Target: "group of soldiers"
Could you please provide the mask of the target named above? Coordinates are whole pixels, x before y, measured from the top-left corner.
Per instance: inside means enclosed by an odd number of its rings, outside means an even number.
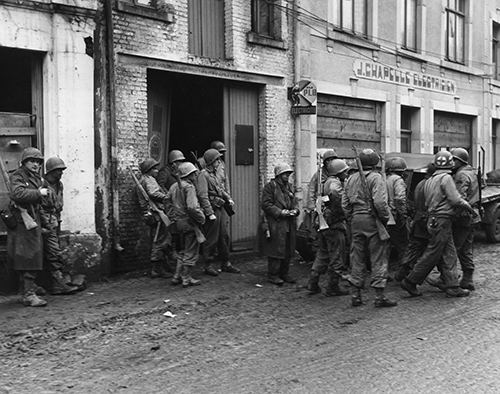
[[[49,292],[54,295],[65,295],[74,293],[85,288],[85,279],[83,275],[71,275],[68,263],[63,256],[60,245],[60,236],[61,214],[63,207],[63,186],[61,178],[66,166],[62,159],[58,157],[51,157],[45,161],[45,170],[43,176],[39,175],[43,171],[44,158],[40,150],[30,147],[23,149],[20,167],[8,176],[2,162],[2,171],[7,185],[10,190],[10,200],[9,207],[1,212],[1,216],[7,228],[7,255],[12,267],[19,273],[22,298],[22,303],[27,306],[36,307],[46,306],[47,302],[42,296],[48,292],[36,282],[44,269],[50,272],[50,287]]]
[[[171,283],[175,285],[182,284],[183,287],[201,285],[201,280],[193,278],[192,273],[193,266],[200,260],[206,275],[216,276],[221,272],[237,273],[241,271],[229,262],[229,217],[233,212],[234,202],[230,194],[229,183],[223,159],[227,147],[220,141],[213,141],[210,147],[197,162],[197,166],[187,160],[184,154],[179,150],[171,150],[168,155],[168,163],[164,166],[152,158],[148,158],[140,163],[139,167],[142,174],[137,186],[138,198],[145,223],[150,227],[152,243],[150,257],[152,269],[151,277],[169,277],[169,271],[173,272]]]
[[[433,162],[428,165],[425,178],[415,188],[413,200],[408,200],[405,179],[407,164],[402,157],[393,157],[385,163],[385,171],[381,171],[379,165],[382,159],[373,149],[363,149],[359,154],[355,164],[350,166],[336,155],[334,149],[324,152],[322,166],[310,181],[306,213],[317,216],[327,223],[322,226],[321,220],[317,220],[317,250],[309,278],[308,289],[310,294],[320,293],[319,280],[321,274],[328,273],[325,295],[348,295],[349,291],[341,287],[341,278],[346,279],[350,286],[351,306],[363,305],[362,294],[369,272],[371,276],[370,286],[375,289],[376,295],[374,303],[376,307],[393,307],[397,303],[383,294],[388,280],[400,281],[401,288],[414,297],[422,294],[418,288],[425,280],[451,297],[466,297],[474,287],[473,277],[474,267],[472,252],[473,227],[480,219],[479,185],[474,169],[470,166],[468,152],[461,147],[450,151],[441,151],[435,154]],[[394,276],[389,275],[389,257],[394,255]],[[432,279],[427,277],[435,267],[440,271],[439,279]],[[462,273],[460,281],[457,260],[461,264]],[[319,210],[317,203],[319,198],[321,202]]]

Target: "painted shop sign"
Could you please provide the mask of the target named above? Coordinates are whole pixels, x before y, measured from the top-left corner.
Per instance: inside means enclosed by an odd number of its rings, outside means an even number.
[[[425,89],[448,94],[456,95],[456,82],[452,80],[404,69],[394,67],[367,60],[356,59],[353,64],[353,69],[356,77],[409,86],[415,88]]]

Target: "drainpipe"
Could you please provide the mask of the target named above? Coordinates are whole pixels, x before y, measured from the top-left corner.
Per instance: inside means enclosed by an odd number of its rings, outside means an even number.
[[[302,200],[303,200],[302,185],[302,179],[300,165],[301,150],[300,147],[300,134],[301,128],[300,115],[296,115],[294,120],[295,148],[295,178],[296,190],[298,194],[299,192]],[[298,18],[295,17],[293,23],[294,49],[294,83],[299,81],[300,77],[300,58],[299,29],[299,23]],[[293,3],[293,14],[297,15],[298,10],[297,6],[297,2],[301,0],[295,0]]]
[[[125,249],[120,245],[119,230],[119,206],[118,183],[118,162],[116,152],[116,106],[115,75],[114,30],[112,7],[112,0],[104,0],[106,20],[107,46],[108,61],[107,63],[109,87],[109,122],[110,142],[109,157],[111,158],[110,169],[111,187],[110,192],[112,204],[112,214],[111,231],[113,242],[113,249],[119,253]]]

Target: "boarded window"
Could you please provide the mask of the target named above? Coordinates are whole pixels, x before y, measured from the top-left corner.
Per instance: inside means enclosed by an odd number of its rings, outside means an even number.
[[[379,151],[381,146],[380,140],[381,118],[381,105],[375,102],[366,100],[359,100],[343,97],[323,95],[318,95],[317,110],[318,115],[317,122],[317,144],[318,148],[334,148],[340,157],[353,157],[352,145],[354,145],[358,148],[372,148]]]
[[[224,58],[225,39],[224,4],[224,0],[189,0],[188,5],[189,46],[189,53],[203,57],[218,59]]]
[[[472,145],[472,126],[474,117],[465,115],[436,111],[434,115],[434,152],[438,151],[442,148],[447,148],[461,147],[467,149],[470,153]]]

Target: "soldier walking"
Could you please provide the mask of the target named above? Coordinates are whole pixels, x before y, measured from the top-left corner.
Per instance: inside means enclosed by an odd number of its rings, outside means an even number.
[[[406,184],[403,178],[404,173],[407,168],[406,161],[400,157],[393,157],[386,162],[387,179],[386,177],[388,201],[390,210],[394,218],[394,224],[388,224],[387,229],[390,236],[389,259],[389,269],[398,270],[403,260],[408,243],[407,214],[407,191]],[[394,267],[391,267],[391,251],[395,256],[395,262]]]
[[[206,167],[200,172],[200,177],[204,177],[207,185],[208,198],[212,207],[213,212],[215,219],[205,222],[204,231],[206,238],[203,248],[203,257],[205,268],[205,273],[213,276],[217,276],[218,272],[214,265],[215,259],[219,260],[221,272],[238,273],[241,271],[229,262],[229,238],[228,231],[229,219],[223,205],[234,206],[234,202],[217,175],[217,169],[220,164],[220,160],[221,154],[216,149],[210,148],[204,154],[204,159],[206,163]]]
[[[345,184],[342,205],[348,221],[351,226],[351,251],[350,255],[351,273],[348,279],[352,287],[351,296],[351,303],[354,307],[362,305],[361,291],[364,287],[367,268],[365,263],[369,258],[372,273],[371,286],[376,290],[375,307],[391,307],[398,304],[387,298],[384,293],[387,281],[387,253],[388,241],[381,239],[378,230],[376,220],[380,220],[384,226],[388,223],[389,215],[389,208],[387,200],[387,188],[380,173],[373,170],[379,160],[378,154],[371,149],[365,149],[358,155],[365,175],[367,188],[363,187],[362,180],[360,176],[361,168],[347,179]]]
[[[449,297],[461,297],[469,295],[469,291],[459,287],[457,265],[457,256],[452,231],[452,218],[455,214],[455,209],[472,211],[472,207],[458,192],[451,174],[454,163],[452,153],[445,151],[439,151],[434,158],[434,163],[436,170],[429,179],[425,180],[424,191],[425,202],[428,212],[427,227],[430,237],[426,250],[416,263],[412,270],[401,283],[401,287],[412,296],[418,296],[422,294],[416,285],[421,285],[433,268],[439,264],[443,283],[442,288]]]
[[[10,199],[10,209],[15,218],[15,226],[8,228],[7,245],[7,255],[14,269],[18,271],[22,279],[22,301],[25,306],[38,307],[46,306],[47,302],[36,294],[37,286],[34,281],[43,268],[43,242],[41,230],[40,209],[42,198],[48,196],[49,190],[42,186],[42,180],[40,173],[44,159],[42,154],[37,148],[29,147],[23,150],[21,158],[21,166],[10,175],[10,184],[11,188]]]
[[[41,220],[45,261],[51,273],[52,283],[51,294],[55,295],[66,294],[71,294],[77,291],[78,287],[67,284],[63,273],[68,274],[68,268],[62,258],[61,254],[59,234],[61,219],[61,214],[63,207],[63,186],[61,179],[63,172],[66,168],[65,163],[58,157],[51,157],[46,162],[46,171],[44,176],[43,185],[50,191],[47,196],[42,197],[40,212]]]
[[[289,275],[289,270],[290,260],[295,250],[296,218],[299,213],[297,206],[297,201],[292,186],[289,182],[289,178],[293,171],[291,167],[286,163],[280,163],[274,167],[274,178],[265,185],[263,190],[261,206],[267,221],[269,232],[269,237],[264,242],[263,252],[268,258],[268,281],[281,287],[284,282],[291,283],[295,283],[295,279]]]
[[[181,271],[182,287],[201,285],[201,281],[192,277],[192,269],[199,258],[199,250],[200,246],[195,233],[195,226],[200,226],[204,224],[205,220],[205,216],[201,208],[196,193],[195,184],[197,168],[190,162],[184,162],[179,167],[179,173],[180,181],[172,185],[168,192],[166,201],[170,218],[175,225],[173,234],[178,262],[181,267]]]
[[[142,208],[144,223],[150,227],[151,247],[150,259],[151,263],[151,270],[150,275],[152,278],[163,277],[168,277],[168,274],[164,266],[170,253],[171,245],[171,237],[168,230],[156,212],[152,212],[147,201],[140,191],[136,190],[140,207]],[[152,158],[148,158],[140,163],[139,167],[142,175],[140,179],[140,183],[150,200],[156,204],[160,210],[164,210],[167,193],[158,183],[156,179],[159,171],[160,163]]]
[[[310,294],[315,294],[320,293],[319,281],[320,275],[326,271],[328,275],[328,283],[325,292],[325,296],[336,296],[347,295],[348,291],[342,289],[339,284],[340,279],[345,270],[346,227],[345,222],[345,217],[342,206],[343,183],[346,178],[349,167],[343,159],[334,159],[327,164],[328,177],[323,186],[322,191],[322,195],[328,197],[323,214],[329,228],[318,232],[319,244],[319,248],[311,270],[308,288]]]

